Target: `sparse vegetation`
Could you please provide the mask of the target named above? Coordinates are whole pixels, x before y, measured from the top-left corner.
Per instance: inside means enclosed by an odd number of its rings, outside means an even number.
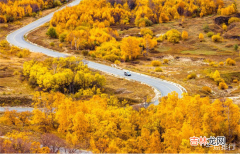
[[[203,26],[203,29],[205,33],[209,32],[209,24],[208,26],[207,24]]]

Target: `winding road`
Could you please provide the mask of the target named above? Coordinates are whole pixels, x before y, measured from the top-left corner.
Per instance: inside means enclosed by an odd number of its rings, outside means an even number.
[[[182,96],[181,95],[185,89],[179,85],[171,82],[169,82],[156,78],[142,74],[131,72],[132,76],[128,76],[128,77],[124,76],[123,70],[118,69],[116,68],[101,64],[90,61],[87,61],[89,69],[90,68],[92,68],[110,74],[112,74],[119,77],[128,78],[128,79],[137,81],[148,85],[153,87],[154,89],[159,91],[161,94],[161,96],[165,96],[169,93],[176,91],[178,94],[180,98]],[[54,12],[50,14],[31,23],[13,32],[7,36],[7,41],[11,44],[17,46],[21,48],[26,48],[30,50],[32,52],[40,52],[51,57],[63,57],[70,56],[63,53],[61,53],[45,48],[30,43],[25,40],[24,37],[25,34],[51,20],[52,16],[53,16]],[[16,110],[20,112],[23,111],[30,111],[33,109],[31,108],[22,108],[14,107],[12,108],[10,107],[7,109],[12,110]],[[67,5],[72,6],[77,5],[80,1],[81,0],[76,0]],[[153,104],[157,105],[159,102],[157,98],[153,103]],[[5,109],[0,107],[0,111],[2,111]]]

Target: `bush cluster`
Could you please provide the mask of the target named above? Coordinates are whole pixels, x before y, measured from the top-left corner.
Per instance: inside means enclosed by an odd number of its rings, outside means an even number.
[[[153,36],[153,31],[147,28],[143,28],[142,30],[141,28],[140,34],[144,36],[148,34],[151,36]]]
[[[146,18],[140,18],[140,19],[135,21],[135,25],[139,27],[143,27],[150,26],[154,23],[152,21]]]
[[[228,24],[230,24],[234,22],[240,22],[240,19],[236,17],[232,17],[228,20]]]
[[[213,35],[212,38],[213,43],[214,42],[218,42],[222,41],[222,37],[219,35]]]
[[[226,64],[230,66],[235,66],[236,65],[236,61],[230,58],[229,57],[226,61]]]
[[[174,43],[178,43],[179,42],[181,37],[181,33],[177,30],[176,29],[172,29],[172,30],[167,31],[166,36],[167,36],[167,40],[170,42]]]

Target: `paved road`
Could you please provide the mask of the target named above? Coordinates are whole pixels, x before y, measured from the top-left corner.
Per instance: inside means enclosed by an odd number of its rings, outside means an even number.
[[[23,48],[26,48],[33,52],[40,52],[52,57],[65,57],[68,55],[54,51],[34,45],[24,40],[24,35],[30,31],[38,27],[47,22],[52,18],[53,14],[54,13],[52,13],[48,15],[38,20],[37,20],[30,24],[16,31],[15,31],[7,36],[7,41],[13,45]],[[173,83],[166,82],[159,79],[153,78],[152,77],[133,72],[131,72],[132,76],[125,78],[128,78],[141,82],[145,83],[155,88],[159,91],[160,91],[162,96],[166,96],[169,93],[175,91],[179,94],[179,97],[181,97],[182,91],[180,88]],[[95,69],[105,72],[109,73],[123,77],[125,77],[122,70],[101,64],[89,61],[88,64],[89,67]],[[69,4],[69,6],[72,6],[77,4],[81,1],[79,0],[75,0],[75,1]],[[156,105],[159,103],[157,99],[156,101],[152,102]],[[15,108],[9,108],[9,110],[13,109],[17,109]],[[21,108],[21,112],[23,109],[25,108]],[[26,108],[27,111],[30,108]]]

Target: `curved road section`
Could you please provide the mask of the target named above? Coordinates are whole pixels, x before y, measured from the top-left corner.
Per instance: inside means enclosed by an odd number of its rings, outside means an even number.
[[[128,76],[128,77],[124,76],[124,71],[116,68],[101,64],[89,61],[87,61],[89,67],[106,73],[115,75],[115,76],[127,78],[133,80],[144,83],[158,90],[161,94],[161,96],[165,96],[169,93],[176,91],[180,98],[185,89],[178,85],[177,84],[165,81],[145,75],[133,72],[131,72],[132,76]],[[50,14],[29,24],[26,26],[21,28],[16,31],[13,32],[7,36],[7,41],[11,44],[17,46],[21,48],[26,48],[30,50],[32,52],[40,52],[46,55],[53,57],[64,57],[68,56],[68,55],[61,53],[42,47],[32,44],[26,41],[25,42],[24,36],[25,34],[51,20],[52,16],[53,16],[54,12]],[[79,4],[80,0],[76,0],[72,2],[67,6],[73,6]],[[20,108],[11,108],[10,106],[9,110],[13,110],[16,109],[20,111],[20,112],[24,110],[24,108],[18,109]],[[159,103],[157,98],[153,103],[153,104],[157,105]],[[27,112],[31,110],[31,108],[26,108]],[[0,111],[4,110],[0,107]]]

